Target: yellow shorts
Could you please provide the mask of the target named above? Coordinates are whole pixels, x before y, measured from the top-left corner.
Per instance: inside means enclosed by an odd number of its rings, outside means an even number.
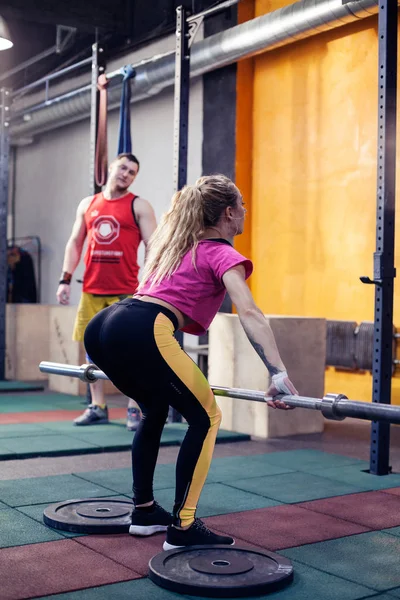
[[[74,326],[73,334],[72,338],[74,341],[83,342],[85,329],[92,318],[103,309],[129,296],[130,295],[121,295],[103,296],[82,292],[82,294],[78,308]]]

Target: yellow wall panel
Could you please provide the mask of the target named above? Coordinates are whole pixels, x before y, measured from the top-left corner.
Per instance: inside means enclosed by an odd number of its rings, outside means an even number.
[[[276,10],[285,6],[294,3],[290,0],[256,0],[255,7],[255,16],[257,17]]]
[[[254,71],[251,227],[251,251],[255,269],[252,279],[252,290],[258,305],[266,313],[354,320],[358,322],[374,319],[374,286],[363,285],[358,277],[372,274],[376,235],[377,61],[377,19],[372,17],[276,50],[267,52],[254,58]],[[327,369],[326,390],[342,392],[354,398],[367,400],[371,398],[371,376],[367,374],[354,374]],[[255,3],[255,14],[259,15],[289,3],[260,0]],[[400,380],[394,381],[394,402],[400,403]],[[400,324],[400,304],[395,300],[394,322]],[[397,237],[396,258],[400,255],[400,236]]]

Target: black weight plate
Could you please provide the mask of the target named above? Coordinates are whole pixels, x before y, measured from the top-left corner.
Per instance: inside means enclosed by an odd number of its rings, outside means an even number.
[[[264,594],[275,591],[290,583],[293,579],[293,568],[291,563],[287,558],[266,551],[235,546],[215,545],[207,546],[194,546],[167,551],[154,556],[149,563],[149,578],[159,586],[178,593],[220,598],[239,597]]]
[[[132,502],[127,499],[105,498],[91,498],[85,499],[70,500],[50,505],[44,510],[43,517],[44,523],[53,528],[78,533],[103,534],[128,533],[131,522],[131,515],[133,507]]]

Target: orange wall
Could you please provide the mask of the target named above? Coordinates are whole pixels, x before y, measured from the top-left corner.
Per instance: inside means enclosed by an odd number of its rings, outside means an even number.
[[[247,217],[243,234],[235,239],[235,248],[245,256],[251,257],[252,253],[251,241],[252,237],[252,209],[251,205],[252,199],[252,159],[253,137],[253,104],[254,60],[250,58],[239,62],[237,66],[237,112],[236,135],[236,162],[235,167],[236,183],[242,193],[247,211]],[[238,22],[241,23],[254,18],[254,0],[244,0],[238,4]]]
[[[374,287],[361,284],[360,275],[372,275],[375,246],[377,112],[377,18],[373,17],[252,58],[254,71],[251,122],[252,153],[248,164],[252,179],[245,184],[251,192],[250,248],[255,267],[251,280],[252,291],[259,306],[266,313],[354,320],[358,322],[374,319]],[[353,398],[370,400],[372,387],[370,375],[341,372],[328,368],[326,375],[326,391],[342,392]],[[271,0],[256,0],[253,8],[256,16],[290,3]],[[243,123],[250,118],[249,103],[245,104],[238,93],[238,136],[243,138]],[[239,64],[238,92],[245,81],[248,87],[249,70],[244,76],[244,62]],[[394,381],[393,401],[400,404],[400,378]],[[400,324],[400,304],[395,300],[394,322]],[[399,238],[395,257],[400,254]]]

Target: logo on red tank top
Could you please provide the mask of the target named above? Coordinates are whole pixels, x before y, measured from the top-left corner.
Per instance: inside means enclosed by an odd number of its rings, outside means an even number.
[[[110,244],[116,240],[117,240],[120,234],[120,224],[114,216],[108,215],[102,215],[96,219],[93,223],[93,232],[92,234],[95,241],[99,244]]]
[[[134,195],[129,193],[115,201],[104,200],[103,194],[99,194],[94,197],[85,215],[85,219],[88,236],[88,243],[85,258],[85,269],[83,291],[87,293],[113,295],[130,294],[134,293],[138,283],[137,277],[139,269],[137,262],[137,250],[141,239],[140,230],[134,218],[133,207]]]

